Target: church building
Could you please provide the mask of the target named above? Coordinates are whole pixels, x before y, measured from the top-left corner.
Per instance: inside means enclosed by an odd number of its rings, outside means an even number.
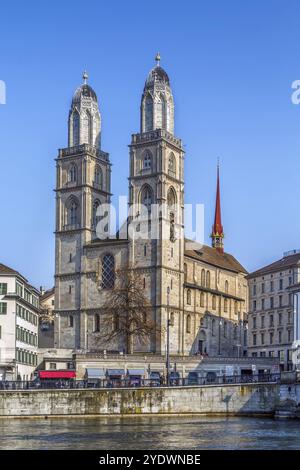
[[[182,142],[174,133],[175,108],[169,77],[160,64],[160,58],[158,53],[155,67],[148,73],[141,99],[140,118],[140,132],[133,134],[129,148],[129,209],[139,204],[149,208],[154,204],[167,206],[167,210],[162,212],[157,227],[159,237],[146,239],[115,236],[99,239],[96,232],[100,205],[111,203],[111,164],[109,154],[101,149],[101,117],[96,93],[87,82],[87,73],[83,75],[84,83],[75,91],[69,113],[68,128],[68,147],[60,150],[57,158],[56,209],[55,304],[55,332],[54,347],[90,351],[102,350],[123,351],[122,339],[109,345],[101,343],[101,307],[104,303],[109,290],[114,288],[115,270],[124,268],[129,265],[140,272],[144,279],[143,286],[151,307],[149,314],[157,326],[157,332],[151,336],[146,344],[134,343],[134,352],[146,352],[165,354],[166,346],[165,326],[170,319],[170,352],[174,355],[242,356],[245,352],[247,333],[248,290],[246,271],[234,257],[224,251],[224,236],[221,218],[220,181],[218,167],[215,218],[211,235],[212,246],[201,245],[197,248],[184,238],[184,150]]]

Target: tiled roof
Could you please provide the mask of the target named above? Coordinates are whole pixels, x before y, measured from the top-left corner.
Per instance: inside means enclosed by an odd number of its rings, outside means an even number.
[[[41,295],[40,300],[41,301],[43,301],[49,297],[53,295],[54,295],[55,289],[54,287],[50,289],[46,291],[45,291],[43,295]]]
[[[238,272],[242,272],[247,274],[247,270],[230,254],[225,252],[220,252],[213,248],[207,245],[199,245],[199,249],[185,249],[185,256],[191,257],[198,260],[203,262],[223,269],[227,269],[231,271]],[[194,243],[186,239],[186,244],[190,242],[190,243]]]
[[[23,276],[17,271],[1,263],[0,264],[0,274],[5,274],[18,275],[25,279],[24,276]]]
[[[280,271],[294,267],[300,264],[300,253],[296,253],[288,256],[285,256],[279,260],[276,261],[249,274],[248,278],[252,278],[266,274],[274,272]]]

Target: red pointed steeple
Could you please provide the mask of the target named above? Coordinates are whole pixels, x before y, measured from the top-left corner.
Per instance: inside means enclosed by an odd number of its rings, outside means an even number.
[[[214,224],[212,228],[212,232],[211,236],[212,240],[212,246],[218,250],[218,251],[223,253],[224,250],[223,243],[224,234],[223,229],[221,218],[221,213],[220,192],[219,169],[219,164],[218,162],[217,171],[217,183],[216,198],[215,213]]]

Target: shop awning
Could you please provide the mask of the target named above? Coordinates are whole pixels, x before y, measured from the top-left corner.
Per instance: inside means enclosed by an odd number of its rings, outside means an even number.
[[[105,369],[101,368],[87,368],[85,374],[86,378],[91,379],[98,379],[105,378]]]
[[[125,370],[123,369],[108,369],[107,371],[107,375],[111,377],[116,376],[121,376],[125,375]]]
[[[66,379],[75,378],[76,376],[76,372],[71,370],[45,370],[43,371],[39,371],[39,375],[40,379]]]
[[[144,369],[128,369],[128,375],[133,376],[144,376],[145,374],[145,373]]]

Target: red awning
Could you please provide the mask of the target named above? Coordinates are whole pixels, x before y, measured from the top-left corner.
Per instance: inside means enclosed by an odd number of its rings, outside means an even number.
[[[42,379],[67,379],[74,378],[76,377],[76,373],[75,371],[67,370],[42,370],[44,371],[39,371],[39,378]]]

